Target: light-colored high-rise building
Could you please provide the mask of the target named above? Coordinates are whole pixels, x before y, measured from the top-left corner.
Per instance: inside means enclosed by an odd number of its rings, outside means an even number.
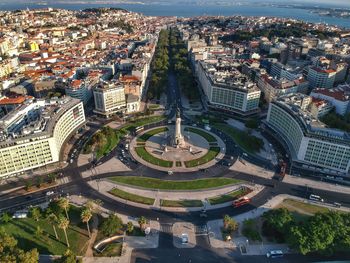
[[[217,70],[215,65],[201,61],[199,61],[197,76],[203,91],[209,103],[209,107],[242,115],[249,115],[257,112],[261,93],[256,84],[250,81],[248,77],[242,74],[236,69],[233,68],[230,72]]]
[[[332,69],[326,69],[314,66],[310,67],[308,72],[308,76],[307,78],[310,84],[310,88],[312,89],[317,88],[325,88],[329,89],[333,87],[335,80],[336,75],[336,71]]]
[[[58,162],[64,148],[63,146],[74,133],[85,124],[85,116],[82,102],[76,99],[69,97],[65,97],[61,99],[51,100],[29,100],[24,104],[0,119],[0,177],[9,176],[21,172],[41,167],[53,163]]]
[[[113,83],[107,83],[103,82],[105,83],[100,83],[94,88],[93,92],[94,96],[95,106],[94,112],[107,118],[111,117],[113,115],[119,112],[122,113],[126,111],[126,99],[124,86]]]
[[[267,119],[267,126],[272,129],[281,142],[287,146],[291,157],[294,162],[303,166],[322,169],[327,172],[332,171],[344,175],[348,174],[350,166],[350,134],[339,130],[329,128],[317,119],[310,111],[311,97],[301,94],[291,94],[280,98],[270,104]]]

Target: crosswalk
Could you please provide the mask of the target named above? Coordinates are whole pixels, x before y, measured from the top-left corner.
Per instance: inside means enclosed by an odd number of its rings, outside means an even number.
[[[208,230],[206,225],[195,225],[194,228],[194,232],[197,234],[207,234]],[[160,227],[160,232],[167,233],[172,233],[172,229],[173,225],[169,223],[170,224],[161,224]]]
[[[161,224],[160,227],[160,232],[167,233],[172,233],[172,224]]]

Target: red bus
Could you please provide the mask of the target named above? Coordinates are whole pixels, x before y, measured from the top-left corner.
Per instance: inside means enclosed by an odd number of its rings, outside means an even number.
[[[233,201],[233,207],[235,207],[236,208],[249,203],[252,201],[248,198],[247,197],[243,197],[243,198]]]

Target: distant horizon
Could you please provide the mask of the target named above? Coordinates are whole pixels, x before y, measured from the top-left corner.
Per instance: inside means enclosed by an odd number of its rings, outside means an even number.
[[[22,9],[37,9],[50,7],[59,9],[76,10],[80,10],[88,8],[109,8],[107,7],[121,8],[133,12],[141,13],[148,16],[170,16],[183,17],[206,16],[233,16],[238,15],[240,16],[279,17],[295,19],[307,22],[328,24],[350,29],[350,17],[345,18],[334,16],[320,16],[317,12],[313,12],[306,7],[312,8],[318,6],[325,8],[346,8],[350,10],[350,3],[345,7],[343,1],[332,2],[332,7],[328,3],[311,0],[306,0],[301,3],[301,0],[270,0],[263,2],[256,0],[241,0],[233,2],[230,0],[214,0],[215,2],[208,0],[182,0],[178,1],[170,0],[114,0],[110,1],[104,0],[95,1],[91,0],[40,0],[17,0],[15,3],[9,0],[0,0],[0,10],[9,10],[7,11]],[[294,8],[288,7],[290,5],[301,5]]]
[[[69,5],[79,4],[96,5],[104,5],[133,4],[148,4],[171,5],[175,4],[192,5],[194,4],[199,5],[223,5],[228,4],[232,5],[241,4],[250,4],[254,3],[265,4],[273,3],[280,4],[296,4],[307,5],[311,4],[337,8],[342,7],[350,7],[350,0],[335,0],[331,1],[327,0],[274,0],[263,2],[256,0],[242,0],[235,2],[230,1],[232,0],[220,0],[216,1],[204,0],[182,0],[178,1],[170,0],[109,0],[111,1],[103,0],[55,0],[18,0],[15,2],[19,4],[38,5],[62,4]],[[13,4],[13,0],[0,0],[0,6],[7,4]]]

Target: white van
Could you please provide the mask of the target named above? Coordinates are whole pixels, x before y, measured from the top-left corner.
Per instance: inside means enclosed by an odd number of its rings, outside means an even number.
[[[271,251],[270,251],[265,255],[269,258],[278,258],[283,257],[283,252],[280,250],[273,250]]]
[[[320,196],[312,194],[309,196],[310,201],[311,200],[320,202],[324,202],[324,198],[323,200]]]

